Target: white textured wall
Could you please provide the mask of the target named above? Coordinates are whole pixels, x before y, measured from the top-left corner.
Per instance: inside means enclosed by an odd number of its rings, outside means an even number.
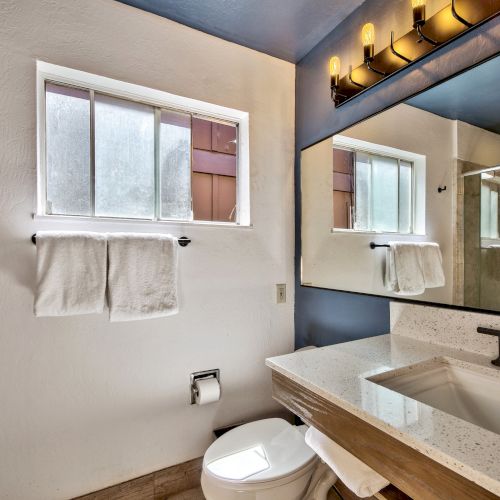
[[[457,121],[457,157],[462,160],[475,163],[487,167],[497,165],[500,157],[500,135],[465,122]]]
[[[271,397],[269,375],[264,366],[264,357],[291,351],[293,344],[293,222],[294,66],[110,0],[1,0],[0,5],[0,492],[0,499],[59,499],[81,494],[202,455],[211,440],[212,428],[275,410]],[[194,243],[181,251],[182,310],[177,317],[111,325],[105,316],[35,319],[32,312],[35,252],[29,236],[43,227],[31,218],[35,203],[36,163],[35,110],[35,59],[50,62],[250,112],[252,229],[196,227],[170,229],[175,235],[186,233]],[[223,397],[219,404],[200,407],[187,405],[189,372],[216,367],[221,369]],[[288,283],[288,304],[275,305],[274,283]],[[59,226],[43,222],[44,229]]]

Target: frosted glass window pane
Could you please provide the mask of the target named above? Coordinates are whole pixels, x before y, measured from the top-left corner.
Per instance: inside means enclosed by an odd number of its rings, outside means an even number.
[[[371,228],[370,214],[371,180],[371,165],[369,156],[363,153],[357,152],[356,157],[355,186],[355,230],[370,230]]]
[[[154,215],[154,108],[146,105],[112,97],[96,94],[95,99],[95,215],[100,216],[153,219]]]
[[[399,196],[399,232],[404,233],[409,233],[412,228],[412,164],[408,162],[402,161],[400,163]]]
[[[491,225],[490,223],[491,233],[493,238],[498,238],[499,235],[498,230],[498,193],[496,190],[491,192],[490,208],[491,210]]]
[[[398,213],[398,161],[394,159],[378,156],[372,156],[372,229],[376,231],[397,232],[399,220]]]
[[[191,116],[184,113],[162,110],[160,124],[160,197],[161,201],[160,210],[160,218],[165,219],[192,220],[191,195]]]
[[[91,216],[90,189],[90,100],[88,91],[46,83],[46,151],[47,199],[46,208],[48,214],[77,215]]]

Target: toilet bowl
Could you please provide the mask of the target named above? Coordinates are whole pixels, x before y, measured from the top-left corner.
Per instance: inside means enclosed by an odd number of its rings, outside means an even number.
[[[304,440],[305,426],[297,427],[279,418],[269,418],[245,424],[225,433],[209,447],[204,457],[201,484],[206,500],[299,500],[303,499],[318,461],[316,455],[307,445]]]

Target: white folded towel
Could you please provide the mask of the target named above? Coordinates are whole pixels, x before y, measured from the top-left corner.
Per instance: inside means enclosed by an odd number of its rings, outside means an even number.
[[[388,280],[386,278],[386,287],[390,290],[400,295],[418,295],[424,293],[425,289],[425,284],[423,271],[422,254],[418,243],[402,242],[389,242],[389,247],[387,251],[386,273],[389,272]]]
[[[425,288],[430,288],[441,287],[445,285],[445,278],[442,263],[442,256],[439,245],[433,242],[422,242],[419,244],[422,254],[422,260]]]
[[[177,239],[169,235],[151,234],[117,233],[109,233],[108,238],[108,299],[110,311],[110,322],[126,321],[167,316],[178,313],[177,286],[177,269],[178,265],[177,246]]]
[[[386,252],[385,275],[384,280],[385,288],[389,291],[397,293],[399,292],[398,282],[397,277],[395,264],[394,257],[394,252],[390,245],[389,246]]]
[[[102,313],[105,305],[107,244],[105,235],[91,232],[66,232],[38,231],[36,237],[37,259],[37,287],[35,297],[34,311],[36,316],[62,316],[95,313]]]
[[[311,426],[306,433],[305,441],[326,464],[330,466],[344,484],[354,493],[359,497],[363,498],[372,496],[391,483],[365,464],[325,435]]]
[[[441,287],[445,285],[445,278],[442,263],[442,255],[438,244],[433,242],[389,242],[389,247],[386,254],[385,285],[386,289],[400,295],[420,295],[428,288]]]

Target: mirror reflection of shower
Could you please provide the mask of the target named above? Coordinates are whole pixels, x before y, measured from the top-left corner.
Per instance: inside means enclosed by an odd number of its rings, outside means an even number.
[[[500,180],[500,164],[490,167],[477,169],[464,173],[464,296],[465,306],[500,309],[500,244],[499,221],[500,217],[499,204]]]
[[[498,202],[500,183],[500,169],[498,166],[496,169],[481,173],[481,237],[482,239],[486,238],[498,240],[499,239],[498,222],[499,217]]]

